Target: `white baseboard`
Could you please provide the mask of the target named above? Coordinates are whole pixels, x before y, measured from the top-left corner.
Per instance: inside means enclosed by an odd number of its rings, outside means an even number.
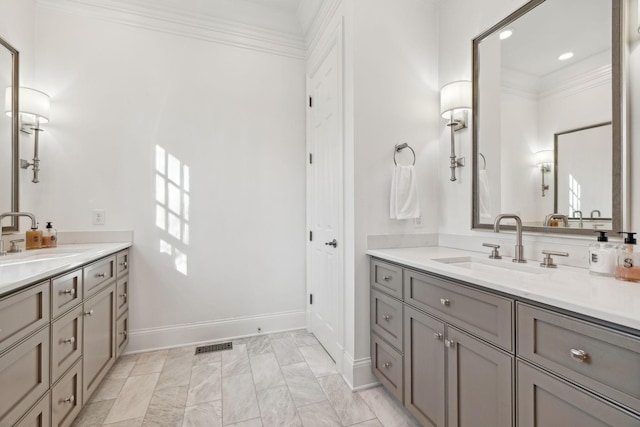
[[[372,372],[371,358],[370,357],[354,360],[352,356],[346,351],[343,354],[343,368],[342,372],[345,380],[349,386],[353,391],[369,388],[378,384],[379,383]]]
[[[126,354],[197,344],[213,342],[258,334],[258,328],[262,328],[260,332],[264,334],[304,328],[306,327],[306,310],[295,311],[269,314],[186,324],[163,327],[134,330],[129,333],[129,343],[126,350]]]

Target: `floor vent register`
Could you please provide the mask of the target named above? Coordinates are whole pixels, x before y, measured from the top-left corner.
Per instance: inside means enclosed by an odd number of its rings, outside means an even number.
[[[204,353],[215,352],[225,350],[229,350],[233,349],[233,345],[232,342],[225,342],[227,343],[222,343],[203,346],[196,347],[195,355],[196,353],[196,355]]]

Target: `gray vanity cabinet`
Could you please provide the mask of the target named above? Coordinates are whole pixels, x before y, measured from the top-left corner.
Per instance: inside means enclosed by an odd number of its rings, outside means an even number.
[[[115,361],[116,356],[115,341],[116,287],[114,281],[90,299],[86,300],[83,307],[84,335],[83,360],[83,394],[85,403],[97,387]]]

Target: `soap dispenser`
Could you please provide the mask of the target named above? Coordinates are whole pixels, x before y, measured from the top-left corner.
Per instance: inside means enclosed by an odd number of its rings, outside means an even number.
[[[57,247],[57,231],[53,227],[51,222],[47,222],[47,225],[43,234],[42,239],[42,248],[53,248]]]
[[[25,247],[27,250],[34,249],[40,249],[42,246],[42,231],[38,229],[36,223],[36,227],[26,232],[25,237]]]
[[[637,242],[634,235],[638,233],[624,232],[619,233],[628,235],[624,239],[624,245],[621,245],[617,252],[617,265],[615,275],[616,279],[627,281],[640,282],[640,252],[634,252],[634,247]]]
[[[600,234],[597,238],[597,242],[590,245],[589,250],[589,269],[591,274],[605,276],[614,276],[616,268],[616,251],[613,245],[608,244],[608,238],[605,231],[595,231]]]

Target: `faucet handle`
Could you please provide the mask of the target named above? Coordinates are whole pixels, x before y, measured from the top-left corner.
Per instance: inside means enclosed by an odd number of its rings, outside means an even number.
[[[19,246],[20,241],[21,242],[24,242],[24,239],[16,239],[14,240],[10,240],[10,247],[8,253],[18,253],[22,251]]]
[[[498,249],[500,248],[500,245],[493,244],[487,243],[483,243],[482,246],[487,247],[493,248],[491,253],[489,256],[490,259],[502,259],[502,257],[499,253]]]
[[[564,252],[553,251],[547,250],[542,250],[542,254],[546,255],[543,260],[540,264],[541,267],[548,268],[557,268],[557,267],[556,263],[555,265],[551,256],[559,256],[568,257],[570,253]]]

